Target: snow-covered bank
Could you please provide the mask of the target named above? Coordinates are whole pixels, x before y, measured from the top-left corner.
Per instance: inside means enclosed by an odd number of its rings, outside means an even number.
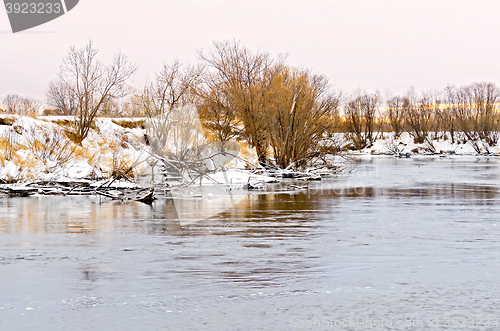
[[[379,138],[374,142],[372,146],[358,151],[349,151],[348,154],[360,155],[365,155],[369,154],[376,155],[429,155],[443,154],[464,155],[479,155],[472,144],[475,143],[481,154],[500,155],[500,145],[491,146],[482,141],[474,142],[470,142],[456,137],[454,144],[446,133],[439,134],[440,139],[429,139],[426,142],[418,144],[414,142],[414,138],[407,132],[402,133],[399,137],[395,138],[394,133],[386,132],[378,134]],[[341,139],[345,139],[343,133]]]
[[[0,180],[7,182],[22,180],[40,180],[44,181],[59,180],[71,180],[85,178],[99,179],[108,177],[119,168],[134,167],[133,172],[140,173],[147,165],[147,161],[150,155],[144,140],[144,131],[139,128],[126,128],[114,123],[112,119],[104,118],[97,119],[87,138],[83,141],[81,147],[70,140],[67,135],[69,120],[64,118],[53,119],[16,116],[9,116],[0,122]]]
[[[145,119],[126,119],[97,118],[88,135],[81,145],[75,144],[67,133],[71,130],[74,118],[67,116],[41,117],[37,118],[12,115],[0,115],[0,182],[8,183],[22,181],[74,181],[82,179],[97,180],[112,177],[138,178],[151,170],[151,166],[156,160],[152,156],[152,151],[145,138],[146,131],[144,123]],[[476,155],[481,154],[500,155],[500,145],[490,146],[483,142],[467,142],[458,133],[453,143],[445,133],[431,134],[432,137],[439,137],[417,145],[410,133],[403,133],[396,139],[393,133],[377,133],[378,138],[372,146],[359,151],[347,151],[341,152],[350,155],[448,155]],[[195,182],[202,185],[241,184],[248,184],[251,176],[254,181],[269,182],[273,178],[259,177],[243,169],[250,164],[256,164],[257,158],[254,149],[243,143],[239,143],[239,156],[229,163],[221,161],[229,172],[216,171]],[[339,144],[348,144],[345,134],[339,133]],[[207,167],[215,171],[221,167]]]
[[[157,159],[152,156],[153,152],[146,138],[145,119],[136,118],[128,119],[97,118],[89,132],[88,136],[83,140],[81,145],[77,144],[70,139],[74,118],[70,116],[33,117],[10,115],[0,115],[0,182],[8,183],[22,181],[61,181],[85,179],[99,180],[104,178],[125,176],[129,178],[138,178],[151,171],[151,165],[156,163]],[[238,158],[225,165],[230,168],[245,168],[245,160],[256,162],[255,151],[244,144],[240,144]],[[240,173],[236,173],[230,180],[236,183],[249,179]],[[215,183],[226,181],[220,173],[214,173],[213,178]]]

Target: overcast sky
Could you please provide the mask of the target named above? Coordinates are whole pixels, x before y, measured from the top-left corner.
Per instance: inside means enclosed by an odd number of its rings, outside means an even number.
[[[213,40],[238,39],[251,49],[288,54],[289,63],[310,68],[319,73],[327,75],[335,86],[348,92],[359,87],[370,92],[377,90],[399,93],[413,85],[418,91],[442,88],[448,84],[462,85],[478,81],[491,81],[500,84],[500,0],[274,0],[80,0],[79,4],[67,14],[53,21],[21,33],[12,34],[5,9],[0,7],[0,99],[10,92],[45,100],[45,91],[50,80],[54,77],[70,45],[82,46],[91,39],[100,50],[101,59],[108,61],[116,50],[120,49],[140,67],[132,83],[138,88],[164,64],[178,58],[182,62],[197,62],[197,50],[209,48]]]

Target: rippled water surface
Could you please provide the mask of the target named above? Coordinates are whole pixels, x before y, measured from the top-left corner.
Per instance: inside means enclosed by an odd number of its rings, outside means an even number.
[[[495,158],[418,158],[402,159],[378,157],[355,162],[349,174],[310,184],[308,191],[244,195],[239,192],[232,196],[174,201],[162,197],[152,206],[132,202],[120,203],[94,197],[60,197],[0,198],[0,330],[289,330],[316,324],[316,328],[355,330],[347,320],[361,322],[357,329],[374,329],[379,321],[423,321],[415,329],[442,329],[455,318],[469,318],[483,330],[494,330],[494,320],[500,318],[500,221],[499,160]],[[429,320],[440,323],[438,328],[429,328]],[[447,329],[465,329],[456,323]]]

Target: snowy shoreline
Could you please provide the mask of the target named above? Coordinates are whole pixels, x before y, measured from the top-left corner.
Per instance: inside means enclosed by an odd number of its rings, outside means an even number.
[[[13,115],[0,117],[4,121],[0,125],[0,180],[7,182],[13,182],[23,180],[59,181],[64,180],[76,180],[86,178],[100,179],[109,177],[118,167],[130,164],[137,164],[137,170],[141,171],[146,165],[145,163],[149,157],[148,148],[145,143],[143,130],[138,128],[126,128],[114,123],[113,119],[99,118],[95,120],[95,127],[91,129],[87,138],[83,141],[81,146],[70,140],[66,134],[71,117],[54,117],[49,120],[45,117],[37,118]]]
[[[453,144],[447,133],[439,133],[440,139],[430,139],[423,143],[415,143],[413,138],[410,133],[406,132],[401,133],[399,137],[395,138],[393,132],[378,133],[383,137],[375,140],[372,146],[358,151],[352,150],[344,152],[347,155],[379,155],[402,156],[428,156],[445,155],[468,156],[500,156],[500,145],[490,146],[481,141],[475,142],[481,153],[477,153],[471,142],[465,140],[461,137],[455,137],[455,141]],[[433,132],[432,135],[438,135]]]
[[[0,183],[8,183],[38,181],[75,181],[85,179],[100,180],[112,177],[117,168],[134,166],[134,178],[138,179],[151,169],[151,148],[145,141],[144,118],[97,118],[88,136],[80,146],[71,141],[65,134],[74,118],[70,116],[41,116],[37,118],[2,114],[0,118]],[[445,132],[431,135],[440,139],[429,140],[421,144],[416,144],[412,136],[405,131],[397,139],[392,132],[377,133],[379,138],[373,142],[372,146],[359,151],[345,150],[338,155],[351,157],[378,156],[420,157],[425,156],[480,156],[495,157],[500,155],[500,146],[489,146],[480,141],[475,143],[481,153],[477,153],[473,145],[458,136],[453,144]],[[247,146],[243,146],[240,152],[241,158],[256,163],[255,151]],[[228,167],[235,170],[244,168],[244,163],[233,162]],[[337,133],[340,144],[348,144],[345,133]],[[214,182],[220,182],[217,178]]]

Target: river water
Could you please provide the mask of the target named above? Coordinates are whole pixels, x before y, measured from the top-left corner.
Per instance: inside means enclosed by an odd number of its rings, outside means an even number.
[[[500,222],[499,159],[482,157],[435,157],[400,159],[388,157],[358,159],[342,176],[310,184],[308,190],[246,195],[239,191],[229,198],[200,198],[177,200],[161,198],[152,206],[132,202],[122,203],[96,197],[58,197],[0,198],[0,330],[222,330],[367,329],[458,330],[469,329],[498,330],[500,295]]]

